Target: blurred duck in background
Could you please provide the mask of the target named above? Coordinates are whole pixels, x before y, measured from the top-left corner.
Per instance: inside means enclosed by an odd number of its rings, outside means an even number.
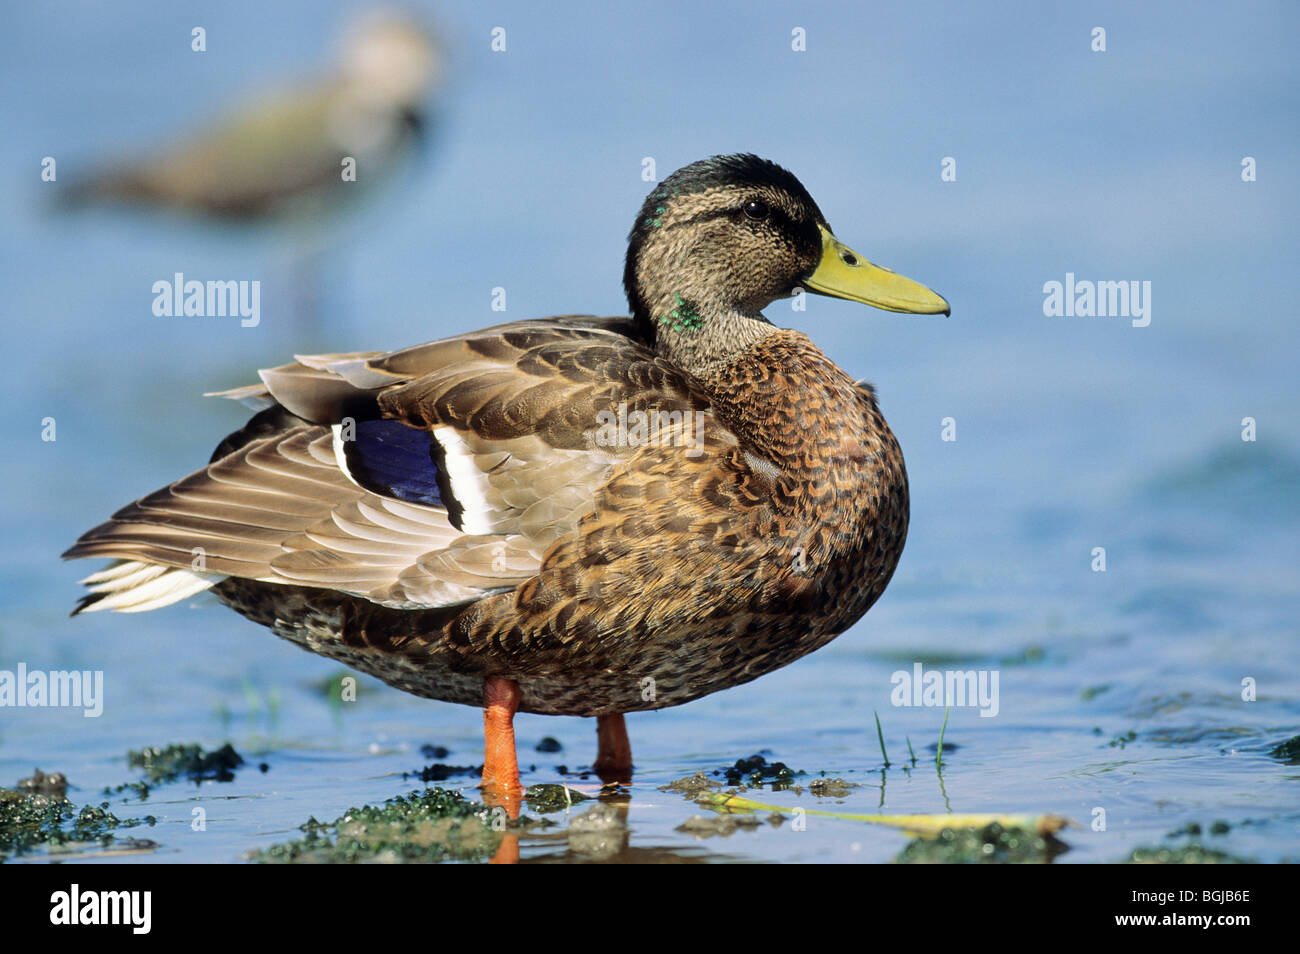
[[[390,177],[418,144],[427,121],[426,106],[442,77],[442,57],[431,30],[400,11],[372,10],[357,20],[343,34],[341,53],[330,76],[253,96],[190,137],[72,181],[64,197],[71,203],[128,202],[235,220],[282,218],[313,221],[349,201],[360,190]]]

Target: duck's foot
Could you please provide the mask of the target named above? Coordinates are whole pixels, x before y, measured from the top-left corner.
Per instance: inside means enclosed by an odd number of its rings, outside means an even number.
[[[630,744],[627,734],[623,713],[615,713],[597,716],[598,753],[593,768],[603,783],[630,784],[632,777],[632,760]]]
[[[521,810],[525,791],[521,784],[516,753],[513,719],[522,697],[520,687],[512,680],[496,676],[485,679],[484,696],[485,754],[481,789],[486,804],[503,807],[511,819],[517,818]]]

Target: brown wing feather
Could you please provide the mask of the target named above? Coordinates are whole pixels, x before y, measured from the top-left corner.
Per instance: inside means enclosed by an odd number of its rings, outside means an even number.
[[[620,333],[631,330],[630,319],[567,318],[519,322],[398,352],[302,356],[294,363],[261,373],[264,390],[240,388],[232,396],[277,402],[222,443],[209,466],[120,510],[110,521],[85,533],[65,557],[104,556],[281,584],[329,587],[395,607],[448,605],[512,588],[536,574],[548,549],[592,511],[599,488],[634,447],[598,447],[593,438],[599,411],[617,408],[705,409],[685,378],[660,363],[648,349]],[[329,426],[351,415],[384,416],[433,431],[454,444],[480,483],[477,525],[463,526],[442,508],[408,503],[363,490],[339,467]]]

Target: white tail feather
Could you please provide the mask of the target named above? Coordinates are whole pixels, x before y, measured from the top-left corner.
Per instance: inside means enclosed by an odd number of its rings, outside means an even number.
[[[112,610],[120,612],[141,612],[172,604],[209,588],[225,577],[219,574],[203,573],[185,568],[168,567],[137,561],[121,561],[86,578],[92,592],[105,595],[85,607],[84,611]]]

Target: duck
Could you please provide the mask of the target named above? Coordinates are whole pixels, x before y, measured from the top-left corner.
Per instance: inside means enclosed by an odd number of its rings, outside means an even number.
[[[350,203],[357,191],[392,177],[428,133],[428,99],[440,83],[443,66],[437,39],[429,28],[402,11],[375,8],[364,12],[343,30],[336,64],[318,76],[278,87],[265,88],[208,119],[198,131],[73,176],[57,197],[69,208],[101,203],[138,205],[227,222],[313,222]]]
[[[63,557],[112,560],[82,582],[89,588],[73,611],[147,612],[209,591],[230,608],[298,645],[418,696],[483,708],[485,746],[481,788],[515,815],[524,796],[513,735],[516,712],[596,718],[596,771],[603,781],[630,782],[633,765],[625,714],[679,705],[755,679],[820,648],[861,618],[885,590],[900,559],[910,522],[904,457],[868,382],[853,380],[800,331],[778,327],[761,311],[776,300],[813,292],[903,314],[950,315],[949,303],[933,290],[867,259],[840,242],[804,185],[783,166],[751,154],[728,154],[693,162],[654,186],[629,234],[623,278],[630,316],[570,315],[515,321],[400,350],[308,355],[260,372],[258,383],[217,393],[252,405],[257,413],[218,444],[207,465],[126,507],[81,536]]]

